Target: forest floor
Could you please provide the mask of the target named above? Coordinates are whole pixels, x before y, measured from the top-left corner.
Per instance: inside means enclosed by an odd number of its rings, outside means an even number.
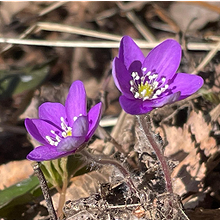
[[[124,35],[128,35],[134,39],[140,47],[145,55],[153,48],[165,39],[172,38],[176,40],[181,44],[183,51],[181,63],[178,71],[201,76],[204,80],[204,85],[197,93],[182,101],[153,110],[150,114],[152,123],[152,130],[162,138],[164,147],[164,153],[173,166],[172,175],[174,191],[181,199],[185,212],[190,219],[197,220],[215,220],[220,219],[220,109],[220,6],[219,2],[136,2],[91,2],[87,1],[69,2],[44,2],[0,2],[0,137],[0,194],[5,196],[0,198],[0,219],[48,219],[48,215],[42,195],[32,201],[29,195],[30,187],[17,195],[4,191],[33,175],[32,162],[26,159],[27,154],[32,150],[36,143],[31,140],[25,128],[24,123],[24,118],[36,118],[39,105],[47,101],[64,103],[69,87],[74,80],[83,80],[87,94],[89,107],[104,98],[106,108],[100,124],[109,131],[116,140],[125,147],[125,151],[135,152],[134,147],[137,141],[135,137],[135,131],[137,127],[134,117],[122,114],[118,100],[120,93],[115,86],[111,74],[112,60],[118,54],[119,42]],[[72,201],[87,197],[97,192],[101,183],[109,183],[112,176],[110,167],[87,167],[85,174],[73,177],[65,198]],[[93,151],[109,153],[109,145],[99,138],[98,133],[89,147]],[[55,209],[58,202],[58,193],[52,190]],[[119,117],[123,118],[121,124],[112,130]]]

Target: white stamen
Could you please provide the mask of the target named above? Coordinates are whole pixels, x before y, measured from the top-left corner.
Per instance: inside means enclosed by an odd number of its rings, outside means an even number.
[[[144,82],[145,78],[145,76],[142,76],[141,79],[142,82]]]
[[[131,74],[134,79],[137,74],[137,72],[132,72],[132,74]]]
[[[140,96],[138,92],[136,92],[134,96],[135,98],[139,98]]]
[[[161,95],[161,90],[159,89],[155,92],[155,95],[158,95],[156,96]]]
[[[153,78],[151,79],[155,79],[159,76],[157,74],[153,74]]]
[[[137,74],[135,78],[133,79],[138,80],[140,79],[140,78]]]
[[[153,87],[155,90],[158,86],[159,82],[155,81],[153,83]]]
[[[146,76],[147,76],[151,75],[151,71],[147,72]]]
[[[149,96],[145,96],[143,99],[144,102],[146,100],[149,99]]]
[[[134,92],[134,88],[132,87],[130,87],[130,91],[133,93]]]
[[[60,138],[57,134],[56,137],[55,137],[58,143],[59,142],[60,142],[61,139]]]
[[[76,121],[76,119],[79,117],[75,116],[74,116],[73,120]]]
[[[143,67],[142,70],[144,72],[148,69],[145,67]]]
[[[146,92],[147,92],[145,88],[141,93],[142,96],[145,96]]]
[[[152,98],[153,99],[159,98],[158,97],[155,93]]]

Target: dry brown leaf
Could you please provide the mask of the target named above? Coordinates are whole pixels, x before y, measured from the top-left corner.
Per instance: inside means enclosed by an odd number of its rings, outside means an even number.
[[[182,2],[176,2],[172,3],[169,10],[171,18],[177,23],[182,31],[186,31],[187,29],[191,31],[195,31],[200,29],[205,26],[208,22],[213,22],[218,20],[219,19],[219,15],[218,13],[204,7],[198,5],[194,5]]]
[[[108,167],[104,167],[101,169],[84,174],[80,176],[73,177],[70,181],[70,185],[67,189],[66,196],[66,201],[71,200],[75,201],[81,198],[85,198],[90,196],[92,194],[97,193],[99,188],[99,184],[104,183],[108,183],[113,169],[112,168],[111,166],[106,166]],[[52,197],[55,209],[59,208],[58,207],[59,201],[59,197],[60,197],[59,193],[55,193]],[[44,199],[41,203],[42,205],[46,206],[46,203]]]
[[[32,162],[27,160],[23,160],[21,161],[13,161],[6,164],[1,165],[0,168],[1,181],[0,182],[0,190],[2,190],[6,187],[8,187],[17,183],[27,178],[34,173],[31,165]]]
[[[172,159],[179,159],[179,164],[173,169],[172,176],[174,183],[174,192],[181,196],[189,192],[194,192],[197,196],[193,196],[186,201],[186,206],[192,208],[198,205],[199,201],[204,200],[204,195],[202,196],[201,192],[203,189],[203,181],[205,177],[207,169],[206,166],[205,161],[203,161],[203,154],[200,152],[203,151],[206,156],[209,157],[215,154],[217,150],[217,145],[216,140],[212,137],[210,137],[210,132],[212,128],[210,123],[206,123],[203,115],[201,111],[198,112],[192,111],[189,116],[187,121],[182,128],[174,126],[170,126],[167,124],[163,124],[163,129],[158,127],[157,132],[162,133],[162,137],[166,137],[168,144],[165,148],[165,155]]]

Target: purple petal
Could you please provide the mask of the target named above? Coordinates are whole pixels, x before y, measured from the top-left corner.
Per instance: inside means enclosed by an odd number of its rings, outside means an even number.
[[[66,101],[65,106],[67,117],[69,124],[70,127],[72,127],[74,121],[73,119],[74,117],[78,117],[80,114],[85,115],[87,115],[87,109],[86,92],[83,83],[80,81],[77,81],[73,82],[70,88]]]
[[[157,74],[158,72],[158,78],[159,80],[161,76],[165,76],[167,80],[172,79],[178,68],[180,63],[182,53],[180,44],[174,40],[170,39],[168,39],[160,44],[152,50],[150,52],[146,58],[143,63],[143,68],[146,67],[148,72],[149,71],[156,71]]]
[[[65,108],[61,103],[57,103],[45,102],[47,103],[43,103],[39,108],[39,118],[44,120],[49,121],[60,127],[61,127],[61,117],[66,118]]]
[[[73,124],[72,131],[72,136],[79,137],[79,136],[83,136],[85,137],[88,131],[89,124],[88,121],[88,117],[86,116],[80,116],[80,118],[79,116]]]
[[[91,138],[99,124],[99,123],[101,117],[102,109],[102,104],[101,102],[92,107],[88,113],[89,129],[88,133],[86,137],[86,141],[87,141]]]
[[[55,139],[55,135],[51,133],[51,129],[52,130],[56,132],[60,133],[60,129],[59,131],[58,128],[47,122],[41,119],[27,119],[29,118],[25,119],[25,126],[28,132],[38,141],[43,144],[48,144],[48,141],[46,140],[46,136],[54,137]]]
[[[187,74],[188,73],[177,73],[174,78],[172,83],[170,84],[170,88],[171,88],[173,93],[178,92],[176,91],[181,91],[181,94],[179,100],[181,100],[191,95],[197,91],[201,88],[204,82],[202,78],[200,76]]]
[[[114,68],[113,75],[114,80],[116,83],[116,85],[120,91],[128,97],[132,98],[133,96],[133,95],[130,91],[130,80],[132,80],[132,76],[131,75],[127,70],[123,63],[116,57],[114,60],[114,65],[113,70]]]
[[[52,160],[69,155],[71,153],[67,152],[58,152],[55,146],[47,145],[43,145],[45,146],[41,146],[37,147],[27,155],[27,159],[29,160],[38,161],[38,162],[48,160]]]
[[[62,152],[71,152],[73,153],[77,150],[81,144],[85,142],[85,136],[77,137],[69,136],[65,138],[60,141],[57,147],[57,151]]]
[[[119,58],[114,58],[113,62],[112,63],[112,74],[114,81],[115,84],[119,91],[121,92],[121,90],[118,80],[116,71],[115,60]]]
[[[124,64],[127,69],[129,69],[131,63],[135,61],[140,61],[141,63],[143,62],[145,57],[144,56],[142,52],[135,42],[134,42],[132,38],[128,36],[124,36],[121,41],[119,49],[119,58]]]
[[[124,110],[126,112],[132,115],[136,115],[145,114],[150,111],[154,109],[150,106],[144,106],[143,104],[144,102],[142,100],[138,99],[134,99],[132,100],[127,98],[126,96],[122,95],[121,97],[120,95],[119,101],[121,106]]]
[[[178,92],[168,95],[164,96],[160,98],[149,100],[144,101],[143,104],[144,107],[152,107],[154,108],[161,107],[167,104],[170,104],[179,100],[180,94],[180,92]]]

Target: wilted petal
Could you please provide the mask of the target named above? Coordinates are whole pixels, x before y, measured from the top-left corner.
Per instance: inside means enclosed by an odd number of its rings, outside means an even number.
[[[126,112],[130,114],[135,115],[144,114],[151,111],[152,109],[153,111],[153,108],[149,106],[143,106],[143,101],[139,99],[132,100],[127,98],[126,96],[122,95],[121,97],[120,95],[119,101],[121,106],[124,110]]]
[[[41,146],[37,147],[27,155],[27,159],[30,160],[41,162],[40,161],[52,160],[69,155],[69,152],[58,152],[55,146],[47,145],[43,145],[45,146]]]
[[[57,103],[45,102],[47,103],[43,103],[39,108],[39,118],[44,120],[49,121],[57,126],[61,127],[61,117],[66,118],[65,108],[61,103]]]
[[[38,141],[43,144],[48,144],[48,141],[46,140],[46,136],[54,137],[54,134],[51,133],[51,130],[55,131],[59,131],[58,128],[47,122],[43,120],[39,119],[27,119],[29,118],[25,119],[25,126],[28,132]]]
[[[143,67],[147,67],[147,71],[154,71],[158,74],[158,78],[162,77],[160,76],[165,76],[167,80],[172,79],[178,68],[181,60],[181,55],[182,53],[180,44],[174,40],[170,39],[168,39],[160,44],[152,50],[150,52],[147,56],[143,63]]]
[[[129,69],[131,63],[137,60],[138,61],[143,62],[145,57],[144,56],[142,52],[135,42],[134,42],[132,38],[128,36],[124,36],[121,41],[119,49],[119,58],[124,64],[127,69]]]
[[[170,89],[171,87],[173,93],[178,92],[176,91],[181,91],[181,94],[179,100],[183,99],[191,95],[197,91],[201,88],[204,82],[204,81],[202,78],[202,77],[196,75],[192,75],[184,73],[177,73],[174,78],[172,84],[170,85]]]
[[[101,102],[92,107],[88,113],[88,117],[89,127],[88,133],[86,137],[86,141],[87,141],[91,138],[99,124],[100,118],[101,118],[102,108],[102,104]]]
[[[80,81],[77,81],[73,82],[70,88],[66,101],[65,106],[67,117],[69,124],[70,127],[72,127],[74,121],[74,117],[78,117],[80,114],[85,115],[87,115],[87,109],[86,96],[86,92],[83,83]]]
[[[83,136],[85,137],[88,131],[89,124],[88,123],[88,117],[86,116],[80,116],[80,118],[79,116],[73,124],[72,131],[72,136],[79,137],[79,136]]]
[[[65,138],[60,141],[57,147],[57,151],[62,152],[70,152],[74,153],[85,140],[85,137],[84,136],[76,137],[70,136]]]

